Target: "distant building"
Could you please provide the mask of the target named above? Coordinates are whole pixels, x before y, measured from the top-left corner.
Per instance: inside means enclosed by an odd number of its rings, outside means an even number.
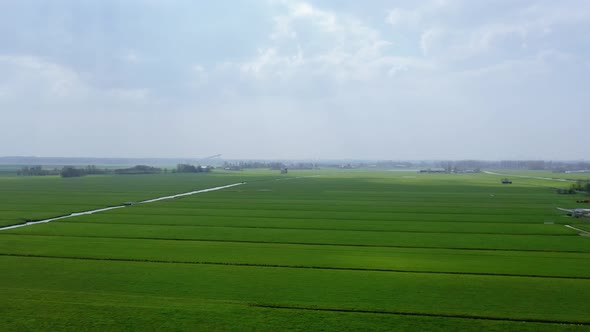
[[[447,173],[447,170],[443,168],[430,168],[428,169],[422,169],[417,172],[421,173]]]

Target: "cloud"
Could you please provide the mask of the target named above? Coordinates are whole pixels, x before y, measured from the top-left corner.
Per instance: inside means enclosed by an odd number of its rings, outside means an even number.
[[[548,117],[558,104],[571,105],[570,113],[578,113],[582,110],[564,97],[579,89],[566,81],[573,78],[571,69],[584,62],[582,57],[570,57],[568,51],[553,51],[539,39],[544,39],[549,26],[558,27],[553,22],[566,22],[559,15],[543,20],[538,8],[531,14],[528,6],[518,6],[509,16],[491,12],[481,20],[455,20],[466,12],[486,10],[458,1],[433,1],[418,7],[389,12],[386,21],[391,25],[392,33],[377,28],[351,15],[299,1],[274,2],[273,27],[254,55],[241,61],[227,62],[223,67],[224,75],[237,75],[242,85],[234,85],[233,102],[240,105],[240,109],[249,109],[249,117],[231,115],[247,127],[256,128],[271,136],[283,134],[292,137],[299,137],[294,127],[277,123],[273,128],[263,127],[259,119],[277,119],[269,114],[313,118],[314,128],[320,133],[331,133],[336,136],[321,135],[323,141],[341,154],[347,148],[364,152],[366,156],[375,156],[393,146],[403,150],[403,144],[415,147],[418,152],[404,152],[406,157],[459,157],[464,149],[473,158],[516,156],[522,144],[503,148],[503,152],[493,152],[506,140],[521,137],[535,137],[551,128],[550,122],[526,127],[513,124],[526,122],[533,112]],[[403,52],[397,31],[408,31],[404,36],[416,43],[419,53]],[[467,137],[486,136],[481,138],[481,144],[456,145]],[[267,107],[279,109],[289,108],[291,113],[266,113]],[[502,128],[504,139],[491,139],[495,132],[494,128]],[[310,146],[309,140],[303,136],[298,142],[302,145]],[[357,140],[351,133],[362,133],[363,138]],[[572,87],[570,92],[560,86]],[[550,92],[560,90],[557,96]],[[507,123],[509,117],[516,121]],[[258,119],[256,124],[248,119]],[[520,17],[529,17],[521,22]]]
[[[201,65],[197,64],[196,65],[192,65],[190,69],[191,71],[192,76],[190,80],[189,86],[191,86],[194,88],[200,88],[208,84],[209,82],[209,75],[207,69]]]
[[[275,78],[287,78],[293,76],[297,71],[297,67],[304,65],[305,61],[301,50],[300,48],[296,54],[289,54],[287,55],[279,54],[277,49],[273,47],[269,47],[258,51],[258,56],[246,62],[239,64],[239,68],[242,73],[253,76],[253,77],[262,79],[270,77]]]
[[[114,99],[120,101],[143,102],[147,101],[149,98],[149,89],[110,89],[106,91],[106,95],[114,97]]]
[[[25,127],[30,131],[27,144],[11,146],[10,154],[37,153],[53,154],[194,156],[221,153],[228,157],[417,158],[506,158],[541,151],[564,157],[587,154],[582,145],[571,147],[571,140],[582,140],[583,121],[554,121],[558,118],[583,119],[589,102],[585,87],[590,70],[590,48],[582,32],[590,29],[590,4],[584,1],[561,2],[497,0],[493,1],[435,0],[417,3],[396,1],[397,8],[385,7],[392,3],[295,0],[271,0],[258,2],[236,2],[233,12],[212,3],[157,2],[147,7],[131,2],[123,6],[105,2],[103,11],[114,15],[105,18],[82,5],[63,4],[60,8],[72,18],[60,25],[58,34],[35,19],[16,15],[11,24],[19,24],[18,35],[0,35],[0,109],[11,110],[0,132],[3,141],[17,141]],[[69,144],[78,137],[87,137],[86,146]],[[141,144],[141,138],[149,137],[155,144]],[[0,12],[0,22],[7,18],[7,10]]]
[[[122,60],[130,64],[137,64],[143,61],[143,59],[137,52],[132,50],[129,50],[125,52],[120,56],[121,60]]]
[[[575,1],[569,6],[550,1],[528,2],[501,1],[497,2],[474,2],[463,0],[451,0],[447,1],[432,1],[410,8],[394,8],[387,14],[386,21],[394,31],[401,29],[407,33],[419,36],[418,43],[423,55],[442,64],[453,65],[479,65],[486,66],[493,62],[501,62],[508,59],[525,58],[546,48],[548,44],[559,42],[556,30],[567,30],[571,27],[588,26],[590,18],[590,5],[586,2]]]
[[[395,28],[417,28],[428,22],[438,22],[437,18],[438,16],[447,12],[452,12],[456,5],[457,1],[449,0],[430,0],[423,2],[419,2],[418,5],[412,8],[394,8],[389,11],[386,17],[386,22]]]
[[[387,50],[393,44],[383,38],[378,30],[370,27],[354,17],[318,8],[307,2],[293,1],[282,1],[276,5],[285,12],[275,16],[273,29],[268,38],[268,44],[260,49],[255,57],[238,64],[242,73],[249,74],[258,79],[287,79],[291,78],[333,80],[337,82],[354,81],[364,81],[386,76],[420,62],[416,60],[410,61],[404,57],[387,55]]]
[[[4,95],[23,98],[31,97],[47,99],[54,99],[77,98],[83,97],[87,92],[78,73],[66,67],[48,61],[42,58],[33,56],[4,55],[0,57],[0,72],[7,74],[0,77],[0,86],[4,86]]]
[[[150,99],[150,91],[146,88],[128,88],[108,87],[102,88],[92,85],[91,75],[79,72],[70,67],[56,63],[41,57],[29,55],[2,55],[0,59],[0,73],[6,73],[0,77],[0,104],[15,106],[34,105],[43,106],[43,108],[60,106],[80,107],[79,112],[96,108],[100,105],[118,106],[124,108],[146,102]]]
[[[275,11],[272,20],[273,24],[264,43],[260,44],[257,53],[240,61],[230,61],[209,71],[210,77],[223,75],[227,78],[237,74],[241,84],[219,87],[220,90],[233,89],[238,98],[247,99],[257,95],[276,96],[283,96],[291,102],[296,98],[305,98],[311,100],[324,100],[337,99],[348,93],[355,94],[365,90],[381,91],[392,86],[392,79],[396,80],[420,72],[434,69],[431,62],[420,57],[397,54],[395,44],[384,36],[382,31],[371,26],[351,14],[325,9],[304,1],[274,1],[271,6]]]

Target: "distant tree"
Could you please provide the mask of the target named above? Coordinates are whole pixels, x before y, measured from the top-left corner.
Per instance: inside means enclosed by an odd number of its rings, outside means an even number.
[[[570,190],[573,192],[579,192],[581,191],[590,194],[590,181],[588,181],[578,180],[577,182],[571,185]]]
[[[186,164],[178,164],[176,168],[177,172],[180,173],[196,173],[201,171],[196,167],[194,165]]]
[[[61,171],[60,174],[60,176],[65,178],[72,177],[79,177],[85,175],[85,170],[81,169],[78,169],[71,166],[64,166]]]
[[[162,172],[162,169],[145,165],[136,165],[136,166],[128,168],[120,169],[118,169],[114,170],[115,174],[125,174],[129,175],[134,174],[158,174]]]
[[[55,169],[53,171],[51,170],[43,169],[41,165],[36,165],[34,166],[29,166],[31,167],[26,166],[22,167],[18,172],[17,170],[17,175],[24,176],[40,176],[51,175],[55,175],[59,174],[59,170]]]
[[[181,173],[193,173],[210,172],[211,168],[212,167],[197,165],[199,166],[196,166],[188,164],[178,164],[176,168],[176,172]]]

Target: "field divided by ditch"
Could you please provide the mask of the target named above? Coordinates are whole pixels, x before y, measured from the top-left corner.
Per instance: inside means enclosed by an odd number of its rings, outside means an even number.
[[[499,176],[484,174],[454,175],[364,171],[319,170],[292,172],[284,176],[272,171],[249,171],[201,175],[103,176],[76,179],[0,177],[3,201],[0,219],[4,225],[102,207],[240,182],[245,184],[213,192],[128,207],[31,226],[0,231],[0,296],[5,300],[1,309],[5,329],[142,329],[275,330],[290,329],[371,330],[482,330],[554,331],[590,330],[590,239],[563,225],[584,225],[584,221],[565,217],[554,207],[567,206],[574,197],[558,195],[541,180],[523,178],[510,185],[501,185]]]

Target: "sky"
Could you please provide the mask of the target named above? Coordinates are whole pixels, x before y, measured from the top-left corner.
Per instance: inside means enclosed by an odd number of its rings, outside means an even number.
[[[0,156],[137,157],[168,157],[197,158],[221,153],[223,158],[271,159],[370,159],[395,160],[442,159],[522,159],[571,160],[590,159],[587,136],[590,110],[590,1],[464,0],[385,1],[327,0],[257,0],[184,1],[164,0],[120,1],[98,0],[3,0],[0,9]]]

